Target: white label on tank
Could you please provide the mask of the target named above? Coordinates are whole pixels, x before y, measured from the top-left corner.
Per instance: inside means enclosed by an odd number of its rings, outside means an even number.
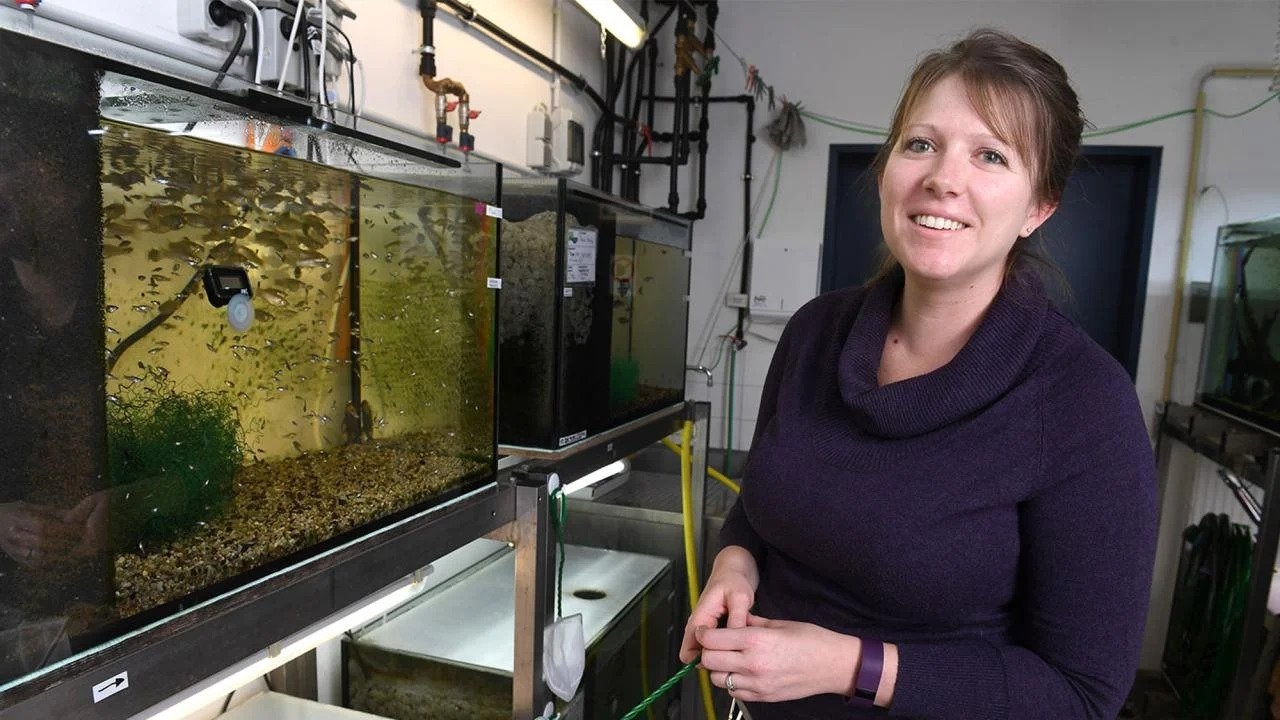
[[[559,446],[562,447],[575,442],[585,439],[588,433],[584,430],[573,434],[560,438],[559,442]]]
[[[489,277],[487,280],[487,289],[502,289],[502,282],[501,278]]]
[[[485,209],[485,214],[489,217],[500,219],[503,219],[503,213],[501,208],[496,206],[486,204]]]
[[[92,688],[93,696],[93,702],[97,703],[129,687],[128,674],[126,671],[96,685]]]
[[[573,297],[574,292],[572,287],[563,287],[563,297]]]
[[[593,228],[569,228],[566,246],[566,283],[594,283],[596,279],[597,231]]]

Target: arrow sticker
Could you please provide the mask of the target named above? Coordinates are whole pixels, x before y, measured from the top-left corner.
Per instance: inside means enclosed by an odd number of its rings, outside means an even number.
[[[129,687],[128,675],[127,670],[93,687],[93,702],[97,703]]]

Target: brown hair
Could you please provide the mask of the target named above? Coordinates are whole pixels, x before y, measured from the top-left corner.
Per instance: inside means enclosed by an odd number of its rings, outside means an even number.
[[[920,101],[939,81],[956,75],[965,86],[974,109],[1000,139],[1014,148],[1031,172],[1034,193],[1039,201],[1051,204],[1059,202],[1079,152],[1082,133],[1087,123],[1080,110],[1078,99],[1061,64],[1042,50],[1005,32],[981,27],[947,48],[929,53],[915,67],[896,109],[888,138],[872,164],[877,178],[882,177],[888,160],[901,141],[905,124]],[[1027,247],[1029,238],[1017,241],[1010,253],[1008,268],[1024,254],[1047,263],[1042,253]],[[892,257],[876,278],[883,276],[893,266]]]

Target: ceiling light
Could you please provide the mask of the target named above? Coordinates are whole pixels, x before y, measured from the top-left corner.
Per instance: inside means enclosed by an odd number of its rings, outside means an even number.
[[[625,0],[574,0],[599,22],[601,26],[629,48],[638,48],[644,41],[647,33],[644,21],[629,7],[625,4]]]

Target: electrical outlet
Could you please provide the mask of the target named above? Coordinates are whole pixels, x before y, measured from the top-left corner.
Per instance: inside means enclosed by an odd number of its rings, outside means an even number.
[[[740,308],[745,309],[748,305],[748,295],[744,293],[727,293],[725,297],[725,303],[727,307],[734,308]]]
[[[205,44],[228,49],[233,45],[237,32],[234,22],[219,27],[210,16],[209,8],[214,0],[178,0],[176,6],[178,31],[182,36]],[[250,44],[247,40],[246,45]]]

